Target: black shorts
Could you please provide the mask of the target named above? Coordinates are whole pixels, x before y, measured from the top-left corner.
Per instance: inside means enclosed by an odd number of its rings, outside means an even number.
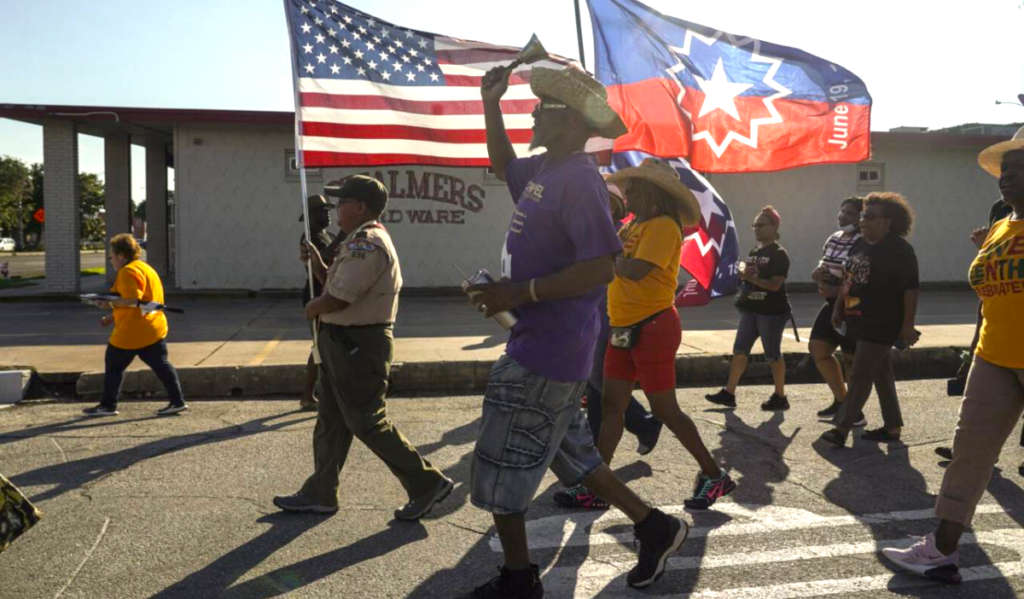
[[[841,348],[844,354],[853,354],[856,348],[856,344],[854,340],[842,335],[832,326],[831,322],[834,306],[836,300],[833,298],[826,301],[820,310],[813,325],[810,336],[811,340],[818,340],[826,342]]]

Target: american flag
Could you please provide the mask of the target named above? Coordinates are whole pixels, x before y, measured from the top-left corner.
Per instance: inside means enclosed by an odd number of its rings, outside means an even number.
[[[297,84],[299,141],[305,167],[417,164],[456,166],[488,166],[485,125],[479,87],[483,74],[493,66],[506,65],[517,57],[521,49],[452,38],[397,26],[332,0],[286,0]],[[561,69],[576,62],[551,55],[550,60],[516,68],[501,104],[509,137],[519,157],[528,155],[533,123],[531,113],[538,101],[529,88],[529,71],[534,65]]]

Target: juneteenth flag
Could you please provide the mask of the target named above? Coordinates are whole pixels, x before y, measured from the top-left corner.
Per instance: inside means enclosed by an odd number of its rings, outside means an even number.
[[[730,34],[664,15],[635,0],[588,0],[595,44],[595,69],[597,78],[608,87],[610,103],[626,123],[630,133],[615,140],[614,151],[637,150],[664,158],[685,157],[694,169],[704,172],[746,172],[771,171],[815,163],[856,162],[870,157],[870,114],[871,98],[863,81],[846,69],[797,49]]]
[[[697,226],[685,228],[679,265],[693,277],[679,293],[674,303],[678,306],[697,306],[707,304],[711,299],[734,294],[738,286],[738,274],[736,268],[739,255],[739,241],[737,231],[729,208],[709,182],[697,172],[692,169],[685,159],[678,158],[667,160],[680,175],[680,179],[693,193],[700,205],[701,219]],[[641,152],[630,151],[612,153],[610,171],[639,165],[648,155]]]
[[[297,83],[298,137],[306,167],[412,164],[455,166],[489,166],[480,82],[486,71],[495,66],[508,64],[518,56],[520,49],[452,38],[397,26],[332,0],[285,0]],[[508,134],[518,156],[527,156],[533,125],[531,113],[538,101],[529,88],[529,72],[533,65],[560,69],[576,61],[552,55],[549,60],[516,68],[501,104]]]

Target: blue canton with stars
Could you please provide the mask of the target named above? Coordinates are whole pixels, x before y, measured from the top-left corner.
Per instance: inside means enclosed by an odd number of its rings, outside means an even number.
[[[433,34],[398,27],[360,12],[346,5],[328,0],[288,0],[295,60],[294,70],[300,78],[359,80],[402,86],[445,86],[445,78],[437,63]]]

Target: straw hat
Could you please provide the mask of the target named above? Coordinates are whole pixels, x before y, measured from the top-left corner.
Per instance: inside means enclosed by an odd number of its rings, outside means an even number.
[[[622,185],[630,179],[642,179],[652,182],[674,198],[678,207],[682,226],[694,226],[700,223],[701,214],[699,202],[688,187],[681,182],[678,172],[667,162],[658,158],[648,157],[643,160],[639,166],[622,169],[615,172],[608,178],[607,183]]]
[[[1011,151],[1018,150],[1024,150],[1024,127],[1021,127],[1011,140],[995,144],[987,148],[980,153],[978,157],[979,165],[987,172],[996,177],[1001,176],[1001,161],[1004,154]]]
[[[612,175],[609,173],[602,173],[602,177],[605,179],[608,191],[609,191],[609,200],[612,208],[613,214],[617,211],[623,214],[626,214],[624,195],[620,187],[613,183],[609,183],[608,180]]]
[[[614,139],[627,133],[628,130],[619,116],[607,103],[607,91],[603,85],[583,71],[576,68],[556,69],[533,67],[530,77],[531,89],[535,95],[548,97],[560,100],[583,115],[586,120],[597,129],[598,135],[605,138]]]

